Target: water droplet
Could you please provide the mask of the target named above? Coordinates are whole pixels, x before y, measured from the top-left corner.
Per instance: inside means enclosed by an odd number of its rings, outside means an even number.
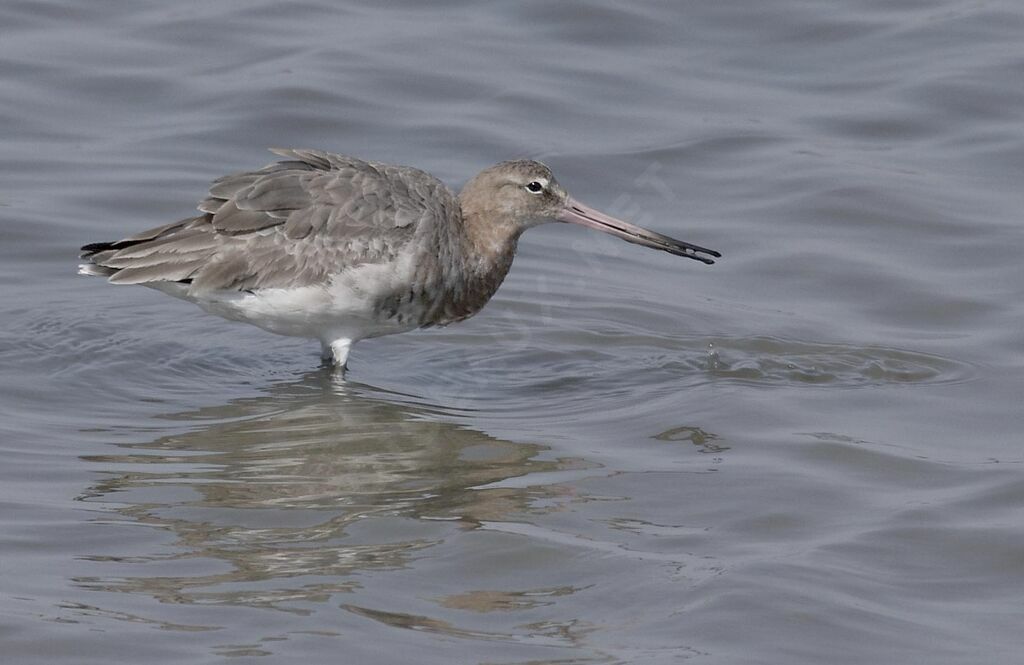
[[[707,358],[708,356],[708,370],[717,370],[721,368],[721,364],[718,351],[714,349],[714,343],[708,343]]]

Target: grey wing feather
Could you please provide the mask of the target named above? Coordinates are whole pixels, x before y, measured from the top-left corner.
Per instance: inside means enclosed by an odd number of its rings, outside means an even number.
[[[107,275],[113,283],[190,282],[193,289],[249,289],[303,286],[326,280],[330,275],[356,265],[391,261],[416,234],[459,215],[456,196],[436,178],[414,168],[384,165],[318,150],[272,150],[286,159],[258,170],[225,176],[211,183],[208,197],[198,205],[202,215],[152,229],[117,242],[86,245],[81,256],[89,261],[82,272]]]

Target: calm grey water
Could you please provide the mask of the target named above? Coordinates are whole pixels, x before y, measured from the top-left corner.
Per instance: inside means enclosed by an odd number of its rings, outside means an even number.
[[[769,0],[755,3],[599,2],[143,2],[7,0],[0,7],[0,643],[4,663],[636,663],[1020,663],[1024,620],[1024,268],[1024,7],[1016,0]],[[318,368],[318,345],[224,322],[158,293],[74,276],[76,247],[188,216],[211,178],[271,161],[267,146],[316,147],[423,167],[456,186],[489,163],[522,155],[546,160],[575,196],[607,211],[725,253],[712,268],[576,228],[548,226],[527,233],[509,279],[483,314],[452,328],[363,342],[354,350],[347,384]]]

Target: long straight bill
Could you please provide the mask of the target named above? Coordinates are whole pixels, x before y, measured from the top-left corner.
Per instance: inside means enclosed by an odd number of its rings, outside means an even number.
[[[667,252],[671,254],[697,260],[709,265],[715,263],[711,257],[719,258],[721,254],[716,251],[681,241],[612,217],[569,198],[562,212],[556,217],[559,221],[583,225],[621,238],[629,242]]]

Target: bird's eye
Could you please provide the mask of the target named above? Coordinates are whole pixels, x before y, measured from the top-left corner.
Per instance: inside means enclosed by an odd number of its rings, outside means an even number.
[[[539,193],[543,191],[543,184],[539,181],[530,181],[526,186],[526,189],[530,192],[535,194]]]

